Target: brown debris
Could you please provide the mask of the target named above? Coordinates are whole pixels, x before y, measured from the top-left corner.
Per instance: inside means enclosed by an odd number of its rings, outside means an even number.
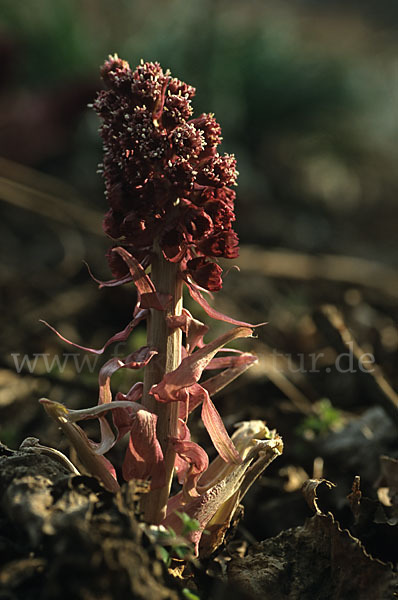
[[[326,515],[318,513],[303,526],[284,531],[276,537],[262,542],[253,547],[246,558],[233,559],[230,563],[228,571],[230,584],[238,586],[254,599],[269,600],[348,600],[391,600],[398,589],[398,578],[390,566],[370,556],[364,549],[363,545],[346,530],[342,530],[339,524],[330,513]]]
[[[11,451],[2,446],[0,450],[0,510],[2,514],[0,556],[0,590],[9,597],[18,600],[52,600],[73,599],[77,600],[123,598],[177,600],[178,594],[165,585],[165,568],[144,546],[145,537],[134,516],[134,510],[140,490],[133,485],[126,485],[121,493],[114,495],[106,491],[95,478],[87,476],[73,476],[59,463],[48,456],[23,450]]]
[[[245,558],[234,558],[229,562],[228,573],[230,584],[238,586],[254,600],[346,600],[390,600],[398,590],[398,577],[391,564],[374,557],[366,550],[364,544],[346,529],[342,529],[332,513],[325,514],[318,506],[317,489],[323,483],[330,489],[336,486],[327,480],[308,480],[303,487],[304,496],[310,507],[316,514],[302,526],[283,531],[278,536],[264,541],[251,548]],[[361,496],[359,485],[359,478],[355,478],[350,501],[355,504],[358,513]]]
[[[336,486],[335,484],[325,479],[308,479],[303,485],[302,489],[305,499],[311,510],[315,511],[319,516],[324,514],[320,509],[318,505],[317,489],[319,485],[324,484],[330,489]]]
[[[314,313],[314,320],[327,339],[329,339],[338,352],[345,353],[348,351],[353,358],[355,370],[358,374],[366,383],[368,390],[375,402],[384,408],[384,409],[397,426],[398,422],[398,395],[388,382],[383,373],[381,367],[372,363],[370,369],[363,357],[368,356],[359,345],[348,329],[341,313],[335,306],[329,305],[324,305]]]

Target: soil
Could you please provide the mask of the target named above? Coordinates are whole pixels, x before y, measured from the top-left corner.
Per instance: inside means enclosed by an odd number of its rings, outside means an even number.
[[[174,600],[178,598],[177,593],[167,588],[165,568],[155,557],[134,516],[135,486],[126,486],[121,495],[114,496],[102,488],[96,479],[86,476],[71,476],[63,466],[47,456],[29,450],[11,451],[2,445],[0,461],[1,525],[1,551],[0,598],[5,599],[38,599],[71,598],[82,599],[95,598],[103,600],[113,598],[155,598]]]

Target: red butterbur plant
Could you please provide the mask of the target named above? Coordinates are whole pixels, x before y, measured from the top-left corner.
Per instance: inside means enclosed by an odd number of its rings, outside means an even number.
[[[202,293],[218,291],[222,286],[222,269],[216,261],[220,258],[237,258],[238,238],[233,229],[235,192],[231,189],[237,178],[235,157],[217,152],[222,130],[212,114],[205,114],[193,119],[191,102],[196,90],[162,70],[158,63],[141,63],[135,71],[115,55],[105,62],[101,72],[105,87],[97,96],[94,107],[102,122],[100,130],[104,146],[103,175],[110,208],[104,219],[104,230],[113,243],[107,257],[114,279],[99,283],[100,287],[134,283],[137,291],[137,301],[131,322],[98,350],[75,345],[83,350],[102,354],[111,343],[125,341],[139,322],[147,318],[147,345],[124,359],[112,358],[99,371],[99,402],[91,409],[72,410],[46,399],[41,400],[45,409],[58,423],[74,445],[85,468],[98,477],[108,489],[115,491],[119,488],[114,468],[104,455],[124,435],[129,434],[129,442],[122,467],[123,479],[146,479],[150,481],[150,491],[143,499],[144,518],[148,523],[169,525],[179,533],[183,524],[179,516],[183,512],[198,520],[199,528],[189,535],[197,553],[203,530],[207,527],[211,533],[203,546],[203,552],[210,552],[220,543],[238,504],[250,485],[282,450],[282,441],[275,432],[270,432],[260,420],[242,423],[231,439],[211,397],[256,362],[255,355],[225,348],[234,339],[251,337],[255,326],[223,315],[210,306]],[[235,327],[208,343],[203,342],[209,328],[183,308],[182,294],[183,286],[210,317],[227,322]],[[197,415],[199,406],[204,425],[217,452],[217,458],[210,463],[206,451],[190,439],[189,420]],[[113,399],[110,383],[112,374],[121,369],[144,368],[144,382],[137,383],[126,393],[117,392]],[[99,419],[101,442],[91,441],[77,423],[86,419]],[[170,488],[174,472],[182,490],[170,498]],[[203,372],[211,368],[220,371],[202,382]],[[106,417],[111,413],[112,427]]]

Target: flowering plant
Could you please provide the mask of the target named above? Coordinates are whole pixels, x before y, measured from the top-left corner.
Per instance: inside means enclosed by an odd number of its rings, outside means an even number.
[[[104,455],[124,435],[129,434],[129,442],[122,467],[123,479],[150,479],[150,491],[143,499],[144,519],[150,523],[172,526],[178,533],[182,525],[179,515],[183,512],[198,520],[199,528],[189,534],[197,552],[204,527],[211,531],[202,552],[210,552],[220,543],[240,500],[251,484],[282,450],[282,440],[261,421],[244,422],[230,438],[211,397],[256,362],[255,355],[234,350],[225,353],[225,345],[236,339],[252,336],[254,325],[233,319],[214,310],[203,295],[222,288],[222,269],[216,261],[219,257],[234,258],[238,256],[238,238],[233,229],[235,192],[230,188],[236,184],[236,160],[231,154],[220,155],[217,150],[221,137],[221,128],[211,113],[192,118],[191,102],[195,89],[164,72],[158,63],[141,63],[135,71],[115,55],[105,62],[101,71],[105,89],[99,93],[93,105],[102,122],[100,130],[104,147],[103,173],[109,208],[104,220],[104,231],[113,242],[107,256],[114,279],[99,283],[100,288],[133,282],[138,292],[131,322],[120,332],[114,335],[98,350],[73,344],[86,351],[102,354],[111,343],[125,341],[139,322],[147,320],[147,345],[123,359],[114,357],[105,363],[99,373],[99,399],[97,405],[89,409],[73,410],[47,399],[40,400],[48,414],[55,419],[75,447],[85,468],[98,477],[109,490],[119,490],[114,468]],[[207,344],[203,341],[209,327],[194,318],[183,306],[182,293],[183,285],[209,316],[235,326]],[[218,455],[210,464],[206,451],[191,439],[188,419],[200,405],[202,419]],[[118,392],[113,399],[110,383],[112,374],[121,369],[139,369],[145,367],[144,382],[135,383],[127,393]],[[99,442],[91,441],[77,423],[86,419],[99,419],[101,437]],[[169,498],[172,477],[175,472],[182,490]],[[221,371],[200,383],[203,372],[211,368]],[[113,428],[106,418],[111,413]]]

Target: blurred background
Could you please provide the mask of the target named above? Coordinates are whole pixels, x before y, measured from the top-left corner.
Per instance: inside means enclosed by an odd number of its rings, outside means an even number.
[[[258,528],[246,536],[266,536],[298,521],[304,509],[298,494],[303,478],[314,473],[341,480],[343,497],[359,470],[370,491],[377,477],[379,452],[397,455],[394,392],[384,393],[374,375],[337,372],[333,365],[342,343],[336,336],[337,326],[321,307],[332,304],[362,351],[373,355],[389,383],[397,390],[398,208],[398,117],[398,5],[387,1],[325,1],[187,0],[59,0],[2,1],[0,7],[0,203],[1,292],[0,437],[14,449],[28,435],[37,435],[43,443],[67,446],[37,404],[38,397],[45,395],[74,407],[96,403],[96,369],[84,368],[78,375],[73,361],[46,365],[41,357],[32,367],[22,357],[72,352],[38,321],[42,317],[77,342],[97,347],[129,321],[134,301],[131,290],[118,288],[99,291],[88,275],[84,260],[99,278],[110,277],[104,257],[108,244],[100,228],[106,207],[101,178],[95,171],[102,158],[97,116],[87,107],[100,87],[99,68],[108,54],[116,52],[133,67],[141,60],[157,60],[175,76],[197,87],[195,113],[214,112],[223,129],[223,151],[235,152],[240,173],[237,208],[237,228],[241,241],[240,272],[230,270],[216,306],[245,321],[270,321],[247,346],[260,354],[259,366],[217,400],[228,426],[245,418],[264,418],[284,435],[286,454],[260,486],[261,500],[250,513]],[[269,515],[271,503],[278,512],[290,502],[296,510],[284,511],[284,519],[259,519],[261,511]],[[324,353],[315,370],[308,367],[311,354]],[[145,330],[138,330],[129,347],[143,344]],[[114,383],[127,386],[124,372]],[[203,429],[196,435],[207,443]]]

